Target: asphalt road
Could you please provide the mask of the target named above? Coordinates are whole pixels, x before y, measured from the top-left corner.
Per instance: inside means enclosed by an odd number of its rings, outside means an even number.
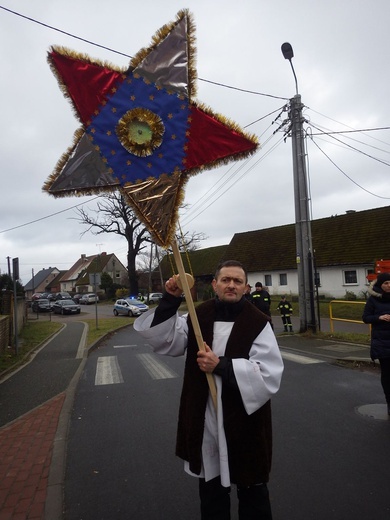
[[[65,484],[65,520],[136,520],[198,519],[197,480],[184,474],[182,462],[174,456],[176,423],[183,368],[183,358],[169,358],[154,355],[141,337],[130,327],[117,333],[90,354],[77,387],[70,427]],[[337,367],[314,357],[298,359],[294,361],[285,360],[285,372],[280,392],[273,400],[274,434],[274,460],[270,489],[275,520],[388,520],[390,516],[390,500],[388,490],[390,478],[390,421],[370,419],[359,412],[361,406],[372,403],[383,403],[383,398],[378,375]],[[235,491],[232,495],[233,508],[232,520],[237,520]],[[283,338],[279,342],[283,351]]]

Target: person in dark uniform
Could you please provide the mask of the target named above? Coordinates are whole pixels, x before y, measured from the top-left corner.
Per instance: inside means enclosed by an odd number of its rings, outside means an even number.
[[[293,310],[292,306],[290,302],[286,300],[286,296],[282,296],[280,301],[277,307],[281,315],[282,320],[284,327],[284,331],[287,332],[293,332],[293,330],[291,320],[291,315],[293,311]]]
[[[255,291],[251,293],[251,300],[254,305],[261,311],[268,316],[271,317],[270,307],[271,303],[271,299],[269,293],[263,287],[261,282],[256,282],[255,287]]]

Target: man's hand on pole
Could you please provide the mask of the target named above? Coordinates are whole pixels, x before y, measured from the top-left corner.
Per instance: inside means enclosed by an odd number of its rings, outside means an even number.
[[[212,373],[213,371],[220,361],[219,359],[206,343],[204,343],[205,350],[199,350],[197,354],[197,362],[200,369],[201,370],[206,373]]]
[[[179,297],[182,295],[183,291],[179,286],[177,282],[177,277],[175,274],[173,277],[169,278],[165,284],[165,288],[166,292],[174,296]]]

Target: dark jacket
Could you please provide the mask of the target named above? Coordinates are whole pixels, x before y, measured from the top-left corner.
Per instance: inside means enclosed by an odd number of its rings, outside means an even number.
[[[222,400],[224,422],[229,458],[229,466],[231,481],[242,486],[268,481],[271,464],[272,446],[271,412],[270,401],[251,415],[247,414],[237,387],[223,383]],[[196,362],[198,349],[193,328],[189,318],[189,329],[187,355],[180,407],[176,454],[181,458],[189,462],[191,471],[196,474],[200,474],[202,459],[201,453],[205,412],[209,392],[205,374],[200,371]],[[229,358],[249,358],[249,353],[253,342],[269,320],[250,303],[244,300],[242,311],[237,315],[226,347],[225,356]],[[203,338],[208,345],[212,345],[213,337],[213,329],[216,313],[216,306],[213,299],[199,306],[196,310]]]
[[[362,319],[364,323],[371,324],[371,350],[370,354],[372,359],[390,358],[390,322],[379,320],[379,316],[386,314],[390,314],[390,294],[384,293],[380,287],[375,285],[369,287],[368,291],[370,295],[366,303],[363,314]]]
[[[277,308],[282,316],[286,316],[286,317],[291,315],[293,311],[293,309],[291,305],[291,303],[286,300],[281,300],[278,305]]]
[[[262,312],[270,316],[270,311],[271,299],[269,293],[264,289],[260,290],[262,291],[255,291],[251,293],[251,300],[254,305]]]

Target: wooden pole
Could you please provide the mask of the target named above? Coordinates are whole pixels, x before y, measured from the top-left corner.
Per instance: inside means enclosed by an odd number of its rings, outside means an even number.
[[[180,285],[183,290],[185,296],[189,314],[190,316],[199,350],[205,350],[204,343],[198,320],[193,301],[187,276],[185,272],[184,267],[176,239],[174,240],[171,245],[176,264],[180,278]],[[216,410],[217,408],[217,394],[215,382],[213,375],[210,373],[206,373],[210,393]]]

